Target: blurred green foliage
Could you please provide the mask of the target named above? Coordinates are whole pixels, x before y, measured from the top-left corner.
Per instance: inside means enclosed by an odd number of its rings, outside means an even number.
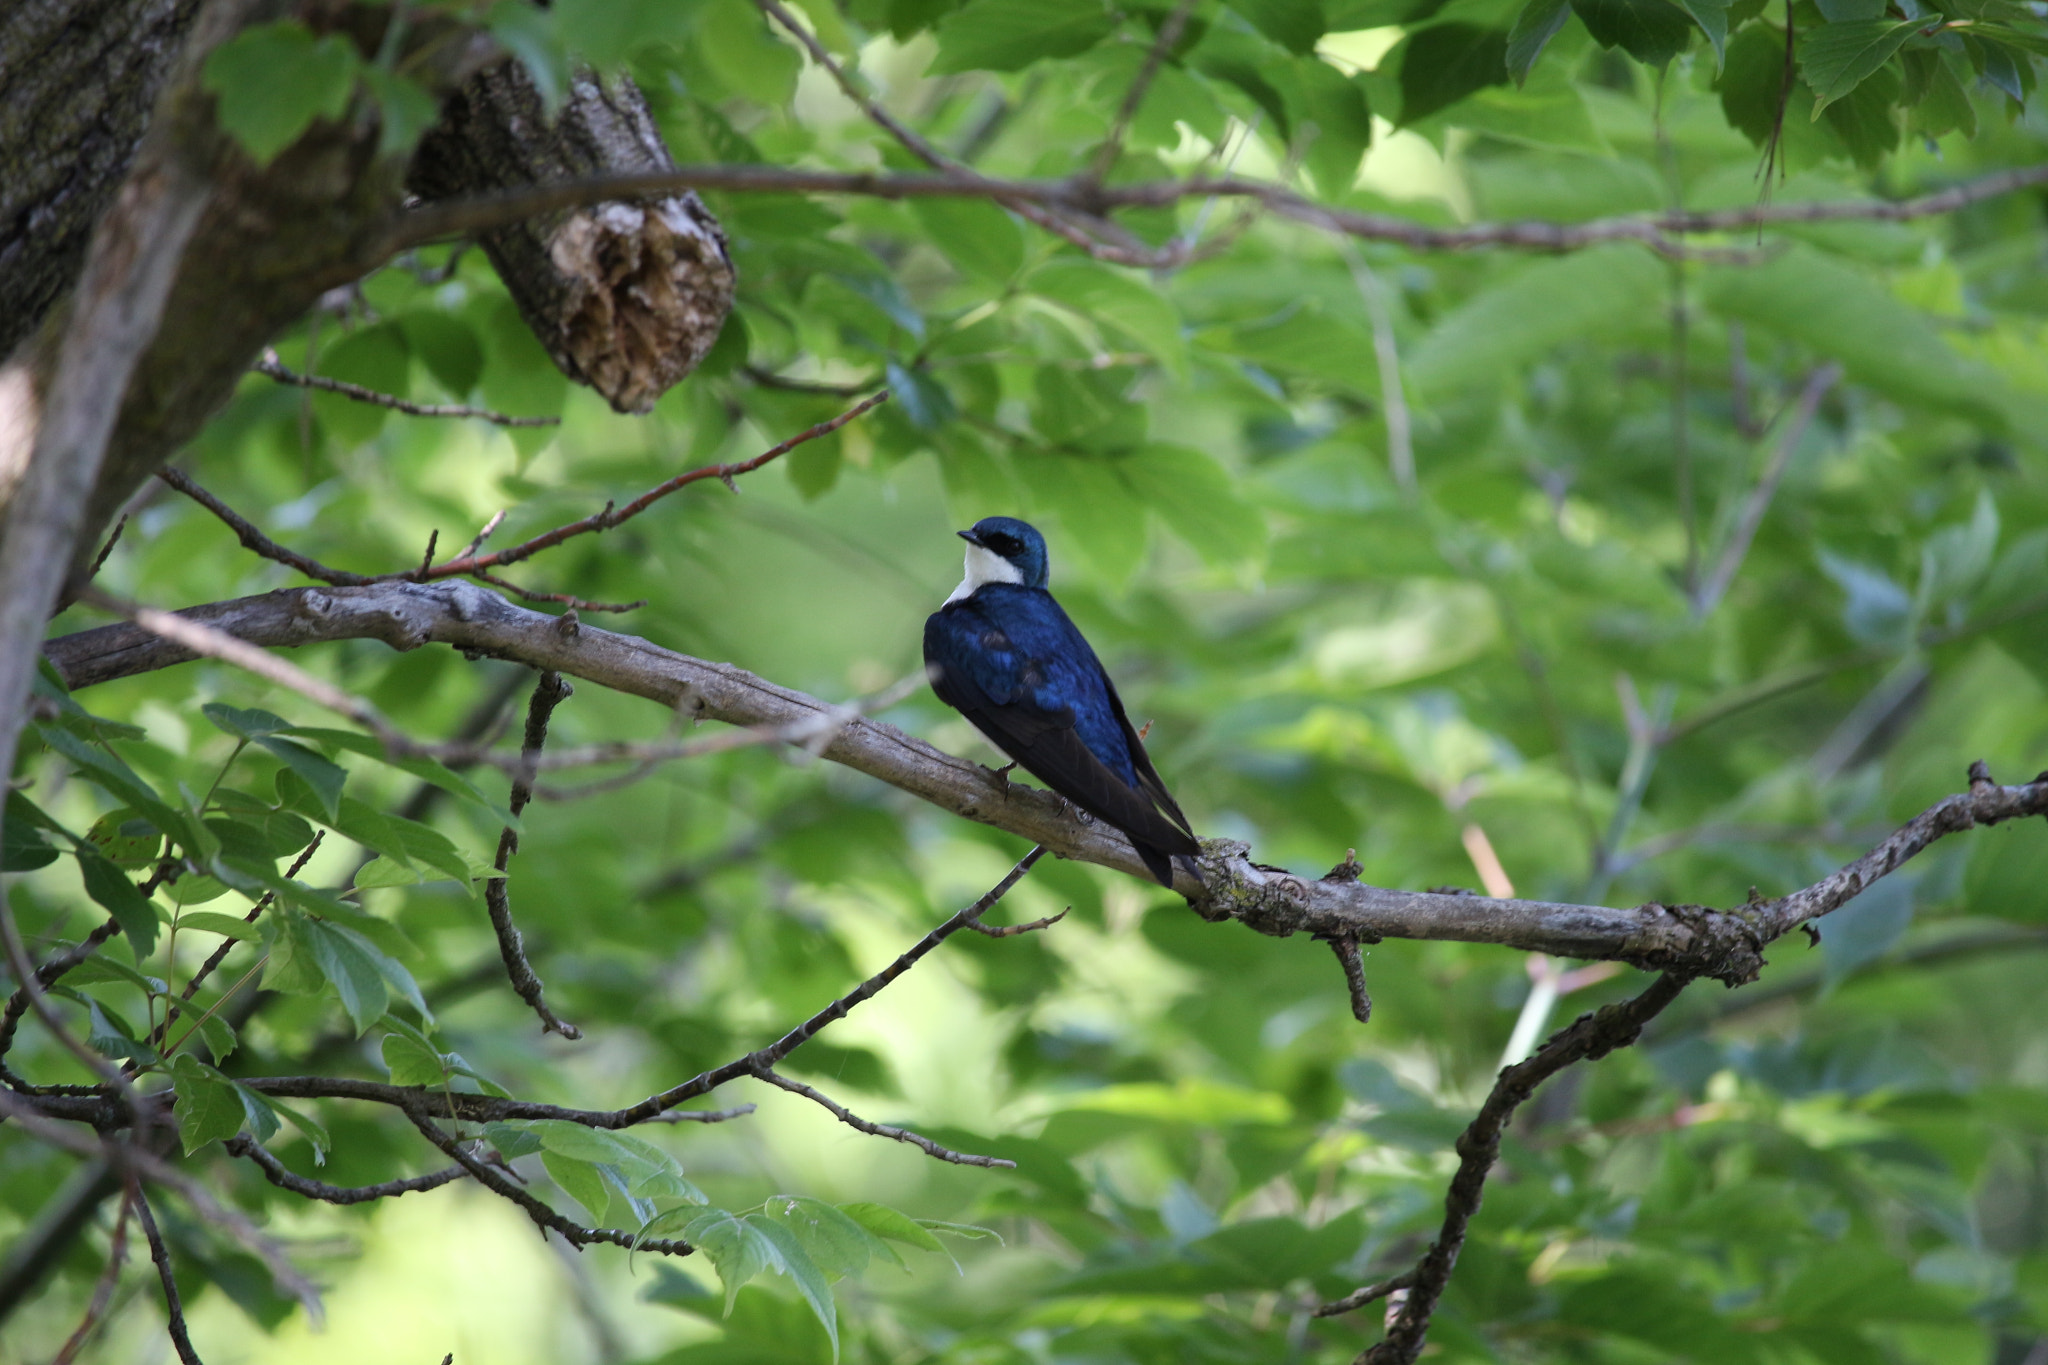
[[[1103,265],[988,203],[707,194],[733,242],[741,301],[710,361],[644,419],[620,418],[558,376],[479,256],[422,251],[278,343],[290,365],[416,398],[563,416],[556,430],[419,420],[253,377],[189,452],[194,475],[277,538],[338,568],[385,572],[509,509],[501,544],[572,519],[698,463],[747,456],[889,384],[896,401],[726,492],[708,483],[519,568],[525,585],[647,603],[621,628],[836,700],[878,690],[916,667],[920,621],[953,584],[954,528],[991,512],[1031,516],[1052,539],[1055,589],[1105,657],[1196,826],[1312,877],[1353,850],[1373,883],[1476,886],[1475,829],[1525,896],[1731,904],[1806,884],[1988,763],[2008,781],[2048,766],[2048,375],[2040,199],[2015,194],[1939,219],[1785,227],[1729,258],[1664,262],[1629,244],[1558,257],[1414,255],[1195,203],[1124,219],[1141,239],[1228,246],[1173,273]],[[123,935],[62,983],[60,1009],[100,1051],[164,1070],[193,1162],[343,1290],[324,1341],[218,1233],[166,1218],[209,1359],[436,1354],[485,1340],[495,1361],[1344,1361],[1376,1337],[1374,1313],[1314,1321],[1305,1307],[1411,1263],[1436,1228],[1451,1151],[1531,996],[1524,958],[1490,946],[1390,942],[1369,950],[1374,1022],[1358,1028],[1326,950],[1205,923],[1149,885],[1075,864],[1041,864],[996,918],[1075,913],[1042,935],[957,939],[787,1067],[867,1116],[1018,1163],[1014,1172],[946,1167],[748,1082],[710,1100],[762,1108],[732,1123],[603,1134],[558,1124],[502,1125],[487,1137],[562,1212],[701,1243],[688,1262],[596,1248],[565,1269],[487,1195],[463,1186],[351,1211],[304,1206],[216,1145],[245,1130],[302,1173],[345,1185],[430,1170],[439,1157],[393,1114],[336,1101],[275,1105],[238,1082],[311,1070],[600,1107],[624,1104],[779,1036],[994,882],[1023,846],[846,772],[758,748],[663,766],[627,788],[529,808],[508,888],[552,1003],[586,1040],[547,1039],[506,986],[475,882],[502,825],[503,777],[399,763],[292,695],[202,663],[48,700],[7,800],[8,897],[41,952],[115,917]],[[2037,979],[2048,927],[2048,837],[2010,826],[1947,842],[1830,920],[1742,994],[1699,986],[1635,1048],[1560,1078],[1517,1124],[1432,1335],[1438,1361],[2031,1362],[2048,1327],[2048,1065]],[[1199,4],[1129,127],[1115,179],[1219,169],[1300,180],[1330,201],[1434,223],[1749,204],[1764,144],[1780,202],[1923,188],[2042,159],[2033,5],[1602,0],[1241,0]],[[1092,162],[1169,7],[1076,0],[806,0],[804,17],[899,116],[992,175],[1064,177]],[[909,164],[750,3],[559,3],[494,8],[491,27],[554,90],[576,58],[633,72],[680,163]],[[298,657],[423,738],[514,723],[529,682],[506,665],[359,642]],[[162,495],[137,513],[101,581],[154,604],[186,606],[291,583],[196,506]],[[274,25],[215,55],[224,118],[260,152],[333,109],[358,60]],[[43,1358],[71,1330],[105,1254],[102,1225],[8,1330],[7,1358]],[[30,1225],[73,1161],[0,1129],[0,1238]],[[669,717],[586,684],[555,716],[555,744],[661,735]],[[961,720],[920,694],[886,717],[952,750],[991,756]],[[41,1082],[85,1077],[31,1020],[7,1064]],[[145,1292],[99,1348],[109,1360],[158,1350]],[[238,942],[170,1034],[150,1032],[207,952]],[[393,1274],[417,1245],[452,1278],[441,1298],[409,1298]],[[171,845],[209,870],[143,898],[135,885]],[[1570,1012],[1629,990],[1628,973],[1568,997]],[[1782,87],[1789,17],[1800,84]]]

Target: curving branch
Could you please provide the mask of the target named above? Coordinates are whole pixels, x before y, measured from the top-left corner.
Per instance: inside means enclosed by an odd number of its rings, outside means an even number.
[[[246,1135],[238,1135],[222,1144],[230,1154],[252,1161],[272,1185],[307,1198],[338,1205],[350,1205],[435,1189],[466,1176],[470,1173],[460,1163],[422,1176],[397,1179],[366,1186],[341,1187],[297,1175],[266,1149]]]
[[[559,1019],[544,1002],[544,987],[527,959],[521,935],[512,917],[507,878],[502,875],[485,880],[485,900],[511,986],[542,1021],[543,1032],[554,1032],[572,1041],[582,1038],[581,1030]],[[549,723],[555,708],[574,691],[556,672],[543,672],[530,699],[521,757],[537,758],[546,740]],[[494,866],[500,874],[506,873],[519,844],[518,831],[508,824],[501,830]],[[508,802],[511,814],[516,818],[532,799],[531,771],[515,775]]]
[[[275,647],[374,638],[401,650],[436,643],[582,679],[706,719],[794,736],[808,726],[830,728],[821,756],[871,775],[956,814],[1009,831],[1063,856],[1143,875],[1143,866],[1120,832],[1082,819],[1053,794],[1006,782],[981,765],[943,753],[917,738],[729,665],[704,662],[631,636],[585,626],[565,633],[558,621],[469,584],[383,583],[359,588],[300,588],[189,609],[178,615],[253,645]],[[1626,908],[1395,890],[1354,881],[1344,867],[1316,881],[1252,862],[1247,844],[1206,840],[1200,883],[1183,871],[1176,886],[1206,919],[1234,919],[1271,936],[1431,939],[1492,943],[1564,957],[1612,960],[1738,984],[1756,977],[1765,945],[1805,921],[1831,912],[1942,836],[1973,827],[2048,812],[2048,780],[2014,786],[1982,781],[1932,807],[1835,875],[1784,898],[1729,909],[1655,903]],[[74,689],[196,658],[195,650],[134,625],[119,624],[49,641],[45,651]]]
[[[1252,201],[1279,216],[1358,239],[1390,243],[1421,251],[1511,250],[1557,252],[1632,240],[1670,258],[1695,254],[1683,237],[1736,232],[1773,225],[1850,221],[1898,222],[1947,213],[1989,199],[2048,184],[2048,164],[1989,174],[1930,194],[1899,200],[1854,199],[1757,204],[1733,209],[1616,216],[1577,223],[1538,220],[1432,227],[1403,217],[1332,207],[1277,184],[1233,176],[1204,176],[1106,186],[1085,177],[1054,181],[1019,181],[986,176],[963,168],[924,173],[805,170],[777,166],[721,164],[680,167],[671,172],[574,180],[408,210],[375,236],[361,263],[366,270],[409,248],[576,205],[686,190],[837,194],[888,199],[973,198],[1065,209],[1098,218],[1119,209],[1167,207],[1187,199],[1230,198]]]
[[[417,402],[346,381],[294,371],[282,364],[273,349],[267,349],[251,370],[281,383],[301,388],[334,393],[358,402],[390,409],[414,416],[452,418],[477,418],[504,427],[535,427],[560,425],[560,416],[513,416],[483,408],[460,404],[430,404]]]

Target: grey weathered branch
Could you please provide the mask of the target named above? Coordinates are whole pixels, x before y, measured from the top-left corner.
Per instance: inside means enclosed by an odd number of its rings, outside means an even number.
[[[1391,890],[1353,881],[1344,870],[1315,881],[1254,863],[1244,843],[1207,840],[1200,882],[1183,872],[1176,886],[1207,919],[1236,919],[1264,934],[1479,941],[1566,957],[1614,960],[1738,984],[1756,976],[1766,944],[1799,924],[1837,908],[1937,839],[1967,828],[2048,812],[2048,781],[2001,787],[1987,779],[1929,809],[1837,874],[1780,899],[1727,910],[1655,903],[1626,908]],[[253,644],[280,648],[347,639],[376,639],[400,650],[436,643],[582,679],[705,719],[759,729],[818,723],[838,713],[830,704],[727,665],[697,660],[638,638],[585,625],[565,633],[558,621],[467,583],[384,583],[363,587],[293,589],[190,609],[180,614]],[[956,814],[1009,831],[1063,856],[1144,875],[1142,864],[1119,832],[1082,820],[1050,793],[1004,782],[980,765],[952,756],[885,723],[854,716],[837,725],[821,756],[881,779]],[[79,687],[168,666],[195,657],[190,650],[134,625],[120,624],[52,640],[45,649],[71,686]]]
[[[1757,204],[1735,209],[1618,216],[1577,223],[1535,220],[1434,227],[1401,217],[1332,207],[1277,184],[1234,176],[1196,177],[1105,186],[1087,179],[1019,182],[961,170],[933,174],[813,170],[761,165],[720,164],[678,167],[673,172],[562,182],[410,210],[374,239],[364,266],[380,263],[408,247],[489,228],[527,216],[615,198],[693,190],[837,194],[888,199],[972,198],[1055,207],[1097,216],[1121,209],[1166,207],[1187,199],[1232,198],[1254,201],[1279,216],[1358,238],[1432,252],[1495,248],[1553,253],[1631,240],[1667,256],[1692,254],[1681,238],[1782,224],[1848,221],[1905,221],[1954,211],[1970,204],[2048,183],[2048,164],[1989,174],[1930,194],[1902,200],[1851,199]]]
[[[569,206],[492,226],[480,241],[530,327],[564,374],[597,390],[620,412],[641,413],[695,368],[714,343],[733,302],[736,277],[721,228],[694,192],[685,188]],[[674,165],[641,92],[625,74],[605,79],[580,70],[552,119],[523,63],[505,60],[474,75],[445,106],[441,125],[421,143],[408,174],[408,187],[432,202],[595,175],[670,172]]]

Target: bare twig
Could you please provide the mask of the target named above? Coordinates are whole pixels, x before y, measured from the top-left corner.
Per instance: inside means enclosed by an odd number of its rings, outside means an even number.
[[[138,1197],[136,1189],[132,1184],[125,1188],[111,1234],[107,1262],[97,1282],[87,1308],[78,1326],[53,1358],[50,1365],[71,1365],[104,1317],[126,1259],[127,1227]]]
[[[544,987],[526,958],[521,935],[512,918],[506,877],[500,876],[485,881],[485,898],[500,952],[513,988],[541,1020],[544,1032],[553,1032],[572,1040],[582,1037],[580,1029],[559,1019],[544,1002]],[[556,706],[574,691],[556,672],[544,671],[529,703],[521,758],[536,759],[544,745],[551,716]],[[509,799],[510,812],[517,817],[532,797],[531,769],[514,776]],[[518,832],[510,824],[501,830],[494,866],[503,874],[518,846]]]
[[[267,348],[252,370],[286,385],[338,394],[352,400],[420,417],[477,418],[505,427],[537,427],[560,425],[560,416],[512,416],[488,409],[458,404],[426,404],[373,390],[347,381],[296,372],[283,365],[273,350]]]
[[[511,1180],[491,1168],[420,1113],[407,1108],[406,1114],[425,1138],[456,1161],[479,1184],[519,1206],[543,1232],[554,1231],[576,1248],[599,1243],[669,1255],[688,1256],[696,1249],[682,1240],[641,1238],[617,1229],[591,1228],[572,1222]]]
[[[1578,1061],[1598,1058],[1636,1041],[1645,1023],[1676,999],[1688,981],[1680,975],[1665,973],[1638,996],[1583,1016],[1547,1041],[1531,1058],[1503,1071],[1474,1120],[1455,1144],[1461,1161],[1447,1193],[1445,1218],[1438,1236],[1410,1274],[1406,1297],[1382,1341],[1360,1356],[1361,1365],[1408,1365],[1420,1355],[1433,1313],[1455,1265],[1471,1220],[1481,1205],[1487,1175],[1498,1158],[1501,1136],[1510,1118],[1544,1080]],[[1346,1311],[1334,1305],[1325,1305],[1327,1312]],[[1344,1305],[1359,1294],[1335,1302]]]
[[[1854,221],[1898,222],[1951,212],[1968,205],[2048,183],[2048,163],[1999,172],[1910,199],[1809,201],[1708,211],[1690,210],[1613,217],[1574,223],[1534,220],[1436,228],[1393,215],[1332,208],[1277,184],[1234,177],[1197,177],[1105,186],[1082,180],[1008,181],[962,170],[925,174],[797,169],[779,166],[718,164],[686,166],[658,173],[601,177],[529,187],[474,199],[439,202],[406,211],[369,249],[368,259],[378,263],[404,248],[457,233],[482,230],[538,214],[587,204],[695,189],[743,192],[843,194],[886,199],[973,198],[1065,208],[1097,215],[1122,208],[1160,208],[1191,198],[1240,198],[1256,201],[1275,214],[1364,240],[1383,241],[1432,252],[1495,248],[1544,252],[1568,251],[1611,242],[1634,241],[1667,256],[1694,254],[1679,239],[1779,224]]]
[[[124,511],[96,555],[86,575],[88,579],[96,577],[119,542],[131,515]]]
[[[119,931],[119,922],[110,917],[89,933],[84,940],[70,948],[53,955],[36,969],[35,982],[45,989],[95,953],[101,945]],[[28,987],[24,984],[12,993],[0,1013],[0,1056],[4,1056],[11,1048],[20,1020],[29,1011],[31,1000]]]
[[[1725,547],[1693,601],[1694,617],[1707,617],[1721,601],[1742,564],[1789,464],[1824,396],[1842,376],[1841,365],[1828,362],[1810,373],[1792,414],[1773,449],[1764,471],[1746,499]]]
[[[1161,26],[1120,106],[1110,131],[1091,162],[1090,175],[1098,182],[1107,176],[1119,157],[1124,139],[1161,65],[1180,39],[1194,5],[1194,0],[1180,0]]]
[[[242,545],[258,555],[289,566],[307,577],[335,585],[365,585],[378,581],[374,577],[333,569],[276,543],[228,506],[181,471],[167,465],[155,471],[156,477],[200,504],[235,531]]]
[[[203,983],[222,963],[239,941],[227,937],[204,961],[181,991],[180,1001],[190,1001]],[[312,841],[291,864],[286,874],[287,880],[298,877],[324,842],[325,830],[316,830]],[[171,1025],[181,1016],[181,1006],[173,1005],[167,1010],[165,1019],[151,1032],[150,1046],[160,1048]],[[274,901],[275,892],[266,892],[244,916],[244,923],[253,924]]]
[[[1349,1312],[1411,1287],[1415,1280],[1415,1271],[1411,1270],[1356,1290],[1340,1299],[1319,1305],[1312,1310],[1312,1317],[1327,1317]]]
[[[396,1179],[366,1186],[342,1187],[301,1176],[289,1170],[277,1157],[246,1135],[238,1135],[222,1144],[227,1152],[254,1162],[272,1185],[307,1198],[338,1205],[351,1205],[435,1189],[467,1176],[469,1172],[460,1164],[420,1176]]]
[[[991,1168],[1015,1168],[1015,1162],[997,1157],[957,1152],[911,1131],[865,1120],[810,1086],[783,1076],[767,1066],[750,1068],[749,1074],[755,1078],[811,1100],[823,1107],[841,1122],[861,1132],[914,1145],[933,1157],[950,1163]]]
[[[473,575],[525,597],[565,603],[579,609],[622,611],[629,607],[587,603],[567,595],[530,592],[481,571],[518,562],[581,534],[607,531],[640,514],[655,502],[684,487],[709,479],[718,479],[737,491],[735,479],[762,467],[802,445],[830,434],[887,400],[890,393],[884,388],[837,417],[812,427],[748,460],[704,466],[689,470],[645,492],[621,509],[610,503],[601,511],[496,553],[478,554],[481,544],[503,515],[494,519],[463,554],[435,566],[378,575],[363,575],[331,568],[277,544],[187,476],[166,466],[157,476],[194,499],[235,530],[242,544],[253,552],[289,566],[310,578],[343,587],[402,581],[418,582]]]
[[[1345,977],[1351,1009],[1355,1019],[1362,1024],[1370,1024],[1372,1005],[1365,976],[1359,940],[1352,935],[1338,935],[1326,939],[1337,959]]]
[[[978,933],[991,938],[1006,938],[1047,929],[1064,919],[1072,910],[1068,907],[1057,914],[1028,922],[1009,926],[989,926],[977,920],[970,921],[967,927]]]
[[[137,1184],[131,1181],[129,1193],[150,1248],[152,1258],[163,1288],[168,1319],[168,1331],[182,1365],[204,1365],[191,1341],[168,1250],[153,1216],[147,1199]]]

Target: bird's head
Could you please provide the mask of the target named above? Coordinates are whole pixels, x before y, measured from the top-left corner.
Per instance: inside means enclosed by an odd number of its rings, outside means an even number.
[[[982,519],[971,528],[956,533],[970,545],[965,555],[968,580],[977,584],[988,582],[1006,582],[1042,589],[1047,586],[1049,573],[1047,552],[1043,536],[1028,523],[1014,518],[998,516]]]

